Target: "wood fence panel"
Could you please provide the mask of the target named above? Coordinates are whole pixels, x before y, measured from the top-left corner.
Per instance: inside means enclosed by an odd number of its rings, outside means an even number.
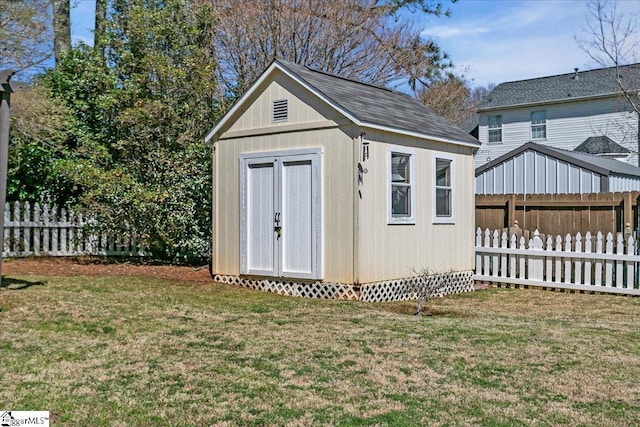
[[[538,229],[541,235],[563,235],[568,234],[575,235],[579,232],[584,236],[588,231],[595,235],[598,231],[605,233],[625,232],[628,223],[632,231],[640,226],[637,221],[639,191],[619,193],[562,194],[522,195],[476,195],[476,226],[485,229],[503,229],[517,225],[524,230],[532,231]]]

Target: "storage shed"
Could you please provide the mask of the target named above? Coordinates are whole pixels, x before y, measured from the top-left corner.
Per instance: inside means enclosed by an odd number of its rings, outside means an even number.
[[[629,191],[640,190],[640,168],[609,157],[590,154],[580,151],[570,151],[535,143],[529,142],[476,169],[476,194],[576,194]]]
[[[377,301],[410,298],[407,285],[415,282],[415,273],[424,269],[445,274],[447,286],[444,292],[471,291],[474,262],[474,234],[473,153],[480,143],[406,94],[313,70],[296,64],[276,59],[206,136],[213,145],[213,227],[212,274],[216,281],[292,295]]]

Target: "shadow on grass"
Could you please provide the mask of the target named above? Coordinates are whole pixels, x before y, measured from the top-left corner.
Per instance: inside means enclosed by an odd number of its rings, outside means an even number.
[[[43,281],[30,281],[22,279],[18,279],[7,277],[3,277],[0,286],[1,289],[14,290],[20,290],[28,288],[32,286],[43,286],[47,283]]]
[[[379,306],[384,310],[393,313],[403,315],[415,315],[417,307],[417,303],[414,301],[403,301],[401,302],[383,303],[379,303]],[[459,311],[443,309],[434,307],[427,305],[423,307],[422,315],[430,317],[440,317],[459,318],[468,317],[468,315]]]

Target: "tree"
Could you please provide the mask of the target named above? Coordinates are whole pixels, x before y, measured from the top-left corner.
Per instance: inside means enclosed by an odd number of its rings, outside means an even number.
[[[210,148],[204,142],[205,133],[212,127],[217,117],[215,67],[211,41],[214,22],[209,5],[179,0],[118,0],[111,5],[104,32],[105,59],[99,51],[81,45],[73,49],[42,79],[71,111],[77,122],[74,133],[67,142],[65,156],[55,162],[51,174],[62,182],[70,182],[80,191],[79,200],[82,206],[93,213],[104,231],[122,233],[122,229],[136,236],[146,250],[158,258],[191,260],[208,255],[210,246],[211,180]]]
[[[451,64],[434,41],[424,39],[402,11],[419,11],[436,15],[447,14],[440,3],[429,1],[401,1],[353,0],[339,1],[311,0],[302,2],[293,0],[269,0],[258,2],[247,0],[222,0],[214,3],[218,19],[215,37],[215,52],[218,59],[220,80],[235,93],[240,93],[277,57],[327,72],[384,86],[402,80],[417,88]]]
[[[0,69],[13,69],[17,71],[31,70],[43,64],[51,55],[51,47],[50,0],[0,0]]]
[[[440,77],[434,78],[428,87],[424,87],[417,92],[417,97],[420,101],[455,125],[466,131],[471,131],[478,123],[477,110],[486,95],[496,86],[493,83],[486,87],[479,86],[472,89],[471,84],[464,75],[457,75],[450,72]]]
[[[70,8],[70,0],[53,0],[53,23],[54,45],[54,49],[56,64],[71,49],[71,31]]]
[[[635,16],[624,15],[618,12],[616,3],[605,0],[595,0],[587,4],[587,16],[586,23],[581,35],[575,37],[578,46],[599,66],[605,68],[611,68],[613,80],[617,86],[611,90],[619,90],[627,106],[640,118],[640,103],[638,92],[640,88],[640,68],[636,65],[629,65],[637,62],[638,40],[638,23]],[[637,126],[638,152],[638,164],[640,167],[640,119]]]
[[[106,21],[107,0],[96,0],[95,5],[95,16],[94,39],[94,48],[104,55],[104,47],[103,43]]]

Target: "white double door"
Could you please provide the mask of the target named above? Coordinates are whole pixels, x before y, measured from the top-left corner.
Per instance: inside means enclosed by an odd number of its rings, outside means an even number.
[[[244,154],[240,156],[241,212],[241,273],[249,275],[320,279],[320,154],[319,150],[293,150],[285,152],[272,152]]]

